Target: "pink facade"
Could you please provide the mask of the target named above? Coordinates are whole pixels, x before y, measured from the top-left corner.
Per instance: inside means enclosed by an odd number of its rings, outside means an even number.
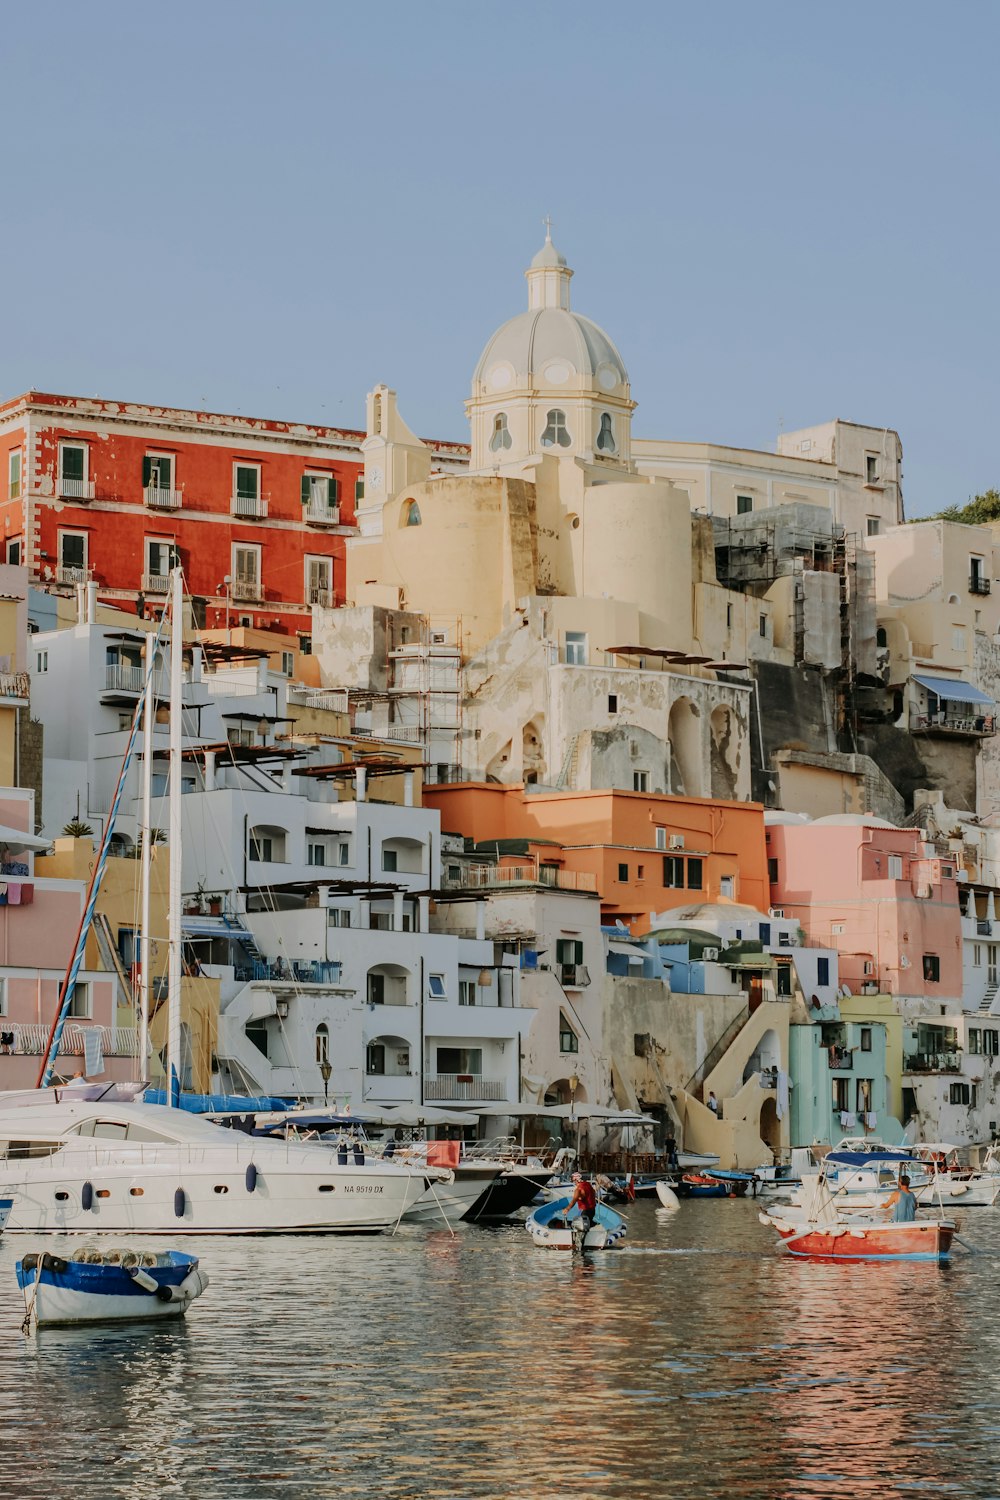
[[[841,979],[853,993],[884,993],[945,1002],[962,996],[961,926],[955,860],[935,854],[916,829],[895,829],[875,822],[820,819],[810,824],[769,826],[766,834],[772,905],[801,924],[808,943],[837,949]]]

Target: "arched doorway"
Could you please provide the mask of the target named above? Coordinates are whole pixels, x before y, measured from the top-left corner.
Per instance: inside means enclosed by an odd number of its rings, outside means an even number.
[[[759,1125],[759,1134],[761,1139],[772,1152],[778,1155],[781,1149],[781,1123],[778,1119],[775,1100],[769,1096],[762,1102]]]
[[[670,750],[670,791],[676,795],[705,796],[705,782],[701,740],[700,711],[689,698],[682,697],[671,706],[668,722],[668,735]]]
[[[735,801],[737,794],[738,753],[734,716],[727,705],[719,705],[713,710],[710,720],[711,797]]]

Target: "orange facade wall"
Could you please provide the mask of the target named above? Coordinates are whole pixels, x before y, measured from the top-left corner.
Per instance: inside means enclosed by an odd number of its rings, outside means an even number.
[[[524,787],[477,784],[425,786],[423,803],[440,811],[442,829],[487,845],[490,840],[539,840],[531,855],[595,877],[605,918],[628,920],[638,931],[649,924],[650,917],[667,909],[717,900],[726,896],[766,912],[769,898],[762,805],[616,791],[525,794]]]

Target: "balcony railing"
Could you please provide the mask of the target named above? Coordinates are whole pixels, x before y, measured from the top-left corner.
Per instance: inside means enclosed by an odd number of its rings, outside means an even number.
[[[89,575],[87,568],[80,566],[58,565],[56,569],[56,580],[58,584],[69,585],[87,582]]]
[[[60,498],[87,501],[95,499],[95,481],[89,480],[60,477],[58,481],[58,490]]]
[[[840,1071],[853,1070],[853,1050],[830,1044],[828,1048],[828,1065],[831,1070]]]
[[[991,936],[992,930],[992,925],[991,920],[976,918],[976,932],[978,936]]]
[[[425,1074],[425,1100],[439,1100],[488,1102],[503,1102],[507,1095],[506,1081],[465,1074]]]
[[[142,587],[145,594],[167,594],[170,589],[170,574],[156,574],[144,573],[142,577]]]
[[[268,500],[264,497],[233,494],[231,498],[231,514],[236,517],[246,519],[263,519],[267,517],[268,511]]]
[[[327,608],[332,607],[333,601],[333,595],[332,590],[326,587],[318,586],[310,586],[308,592],[308,603],[311,605],[319,605]]]
[[[591,982],[587,966],[582,964],[561,964],[560,969],[560,982],[564,987],[573,988],[583,988],[588,986]]]
[[[960,1054],[954,1051],[910,1054],[904,1058],[904,1073],[926,1072],[938,1072],[957,1073],[961,1071],[961,1061]]]
[[[169,489],[158,486],[147,486],[144,490],[144,500],[147,507],[160,510],[175,510],[181,508],[183,496],[180,490]]]
[[[322,525],[340,525],[340,510],[339,505],[330,505],[324,501],[311,499],[302,509],[303,519],[311,524]]]
[[[972,594],[979,595],[989,595],[991,591],[991,579],[978,574],[974,573],[970,575],[969,589]]]
[[[231,594],[233,599],[239,601],[259,601],[261,597],[261,585],[258,579],[240,579],[232,582],[231,587]]]
[[[910,729],[930,734],[959,735],[983,737],[992,736],[996,731],[996,722],[994,714],[943,712],[933,715],[910,713]]]
[[[298,705],[344,713],[348,712],[348,693],[343,690],[318,690],[298,688],[290,688],[288,695],[289,702]]]
[[[466,889],[484,889],[494,887],[525,885],[542,885],[565,890],[597,891],[596,875],[585,872],[575,872],[541,864],[537,862],[515,865],[501,865],[485,864],[464,866],[457,884]],[[374,738],[396,738],[391,729],[371,735]],[[416,739],[416,731],[407,729],[406,737]]]
[[[84,1032],[96,1030],[100,1033],[103,1056],[134,1057],[138,1055],[138,1036],[135,1028],[91,1026],[68,1022],[63,1030],[59,1050],[60,1054],[79,1056],[84,1054]],[[1,1019],[0,1032],[14,1036],[14,1041],[8,1051],[22,1055],[42,1055],[48,1040],[50,1028],[47,1024],[28,1023],[23,1024]]]
[[[26,700],[30,699],[30,673],[0,673],[0,699],[9,699],[13,698]]]
[[[145,674],[142,665],[119,664],[107,665],[106,670],[105,691],[122,691],[139,694],[143,691]]]

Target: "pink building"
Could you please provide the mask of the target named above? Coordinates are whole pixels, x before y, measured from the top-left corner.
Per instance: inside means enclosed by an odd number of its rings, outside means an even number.
[[[72,951],[85,900],[85,887],[81,881],[34,877],[34,850],[45,842],[34,838],[34,795],[28,790],[0,787],[0,1090],[31,1088],[36,1084],[42,1053],[56,1008],[61,984]],[[121,1029],[116,1024],[116,975],[83,969],[80,976],[55,1073],[68,1078],[84,1072],[90,1062],[89,1076],[99,1079],[126,1079],[134,1077],[135,1023]],[[89,1056],[84,1034],[91,1032]]]
[[[793,815],[773,814],[767,818],[766,842],[772,907],[799,922],[809,943],[838,950],[840,978],[853,993],[881,993],[944,1002],[962,996],[962,954],[961,921],[954,859],[940,856],[917,829],[899,829],[871,816],[844,814],[801,823]]]

